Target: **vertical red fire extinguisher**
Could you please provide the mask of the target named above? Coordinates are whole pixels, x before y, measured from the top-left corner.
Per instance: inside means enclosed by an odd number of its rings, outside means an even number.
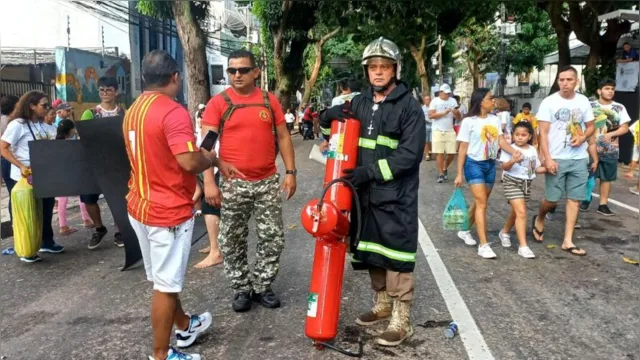
[[[346,254],[348,249],[347,238],[349,233],[351,208],[355,193],[351,185],[342,179],[345,169],[352,169],[356,167],[360,129],[360,122],[353,119],[347,119],[343,122],[335,121],[332,124],[326,165],[322,200],[313,199],[302,209],[301,216],[302,225],[316,240],[306,320],[305,333],[320,348],[335,338],[337,333]]]

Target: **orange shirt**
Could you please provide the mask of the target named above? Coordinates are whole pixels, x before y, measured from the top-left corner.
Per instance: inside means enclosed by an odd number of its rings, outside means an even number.
[[[272,114],[266,106],[254,106],[235,109],[230,117],[224,123],[220,140],[219,158],[237,167],[239,171],[246,175],[247,180],[255,181],[264,179],[276,173],[275,158],[275,143],[276,139],[273,133],[273,125]],[[221,94],[218,94],[209,101],[203,114],[202,123],[208,126],[218,127],[222,116],[228,106]],[[250,96],[240,96],[232,89],[225,90],[233,104],[265,104],[260,88],[256,88]],[[269,99],[276,125],[285,124],[284,115],[281,107],[277,99],[273,94],[269,93]]]
[[[174,155],[197,151],[195,144],[194,129],[188,112],[181,105],[164,95],[154,92],[144,92],[134,103],[126,114],[123,123],[123,129],[127,153],[131,166],[131,174],[129,182],[129,192],[126,197],[129,215],[147,226],[169,227],[179,225],[193,216],[193,202],[192,198],[196,188],[196,175],[187,172],[181,168]]]

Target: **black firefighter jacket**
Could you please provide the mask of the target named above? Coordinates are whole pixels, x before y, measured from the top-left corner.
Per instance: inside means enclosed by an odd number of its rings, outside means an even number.
[[[412,272],[414,268],[418,241],[418,202],[419,168],[423,155],[425,139],[425,121],[424,114],[417,100],[412,97],[405,82],[398,82],[396,86],[374,111],[373,90],[369,88],[361,94],[354,97],[351,102],[338,106],[349,107],[355,118],[361,122],[357,166],[370,167],[375,175],[374,180],[358,189],[362,219],[361,235],[356,249],[352,246],[354,268],[379,267],[398,272]],[[328,141],[332,119],[327,119],[326,111],[320,119],[323,134]],[[354,220],[353,228],[357,227]]]

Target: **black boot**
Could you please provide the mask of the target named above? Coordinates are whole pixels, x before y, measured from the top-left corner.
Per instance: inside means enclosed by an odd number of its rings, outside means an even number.
[[[232,307],[235,312],[245,312],[251,310],[251,304],[252,292],[244,290],[243,291],[239,291],[234,294],[233,298]]]
[[[260,303],[267,308],[278,308],[281,304],[279,299],[276,295],[271,289],[267,289],[267,290],[261,293],[253,293],[253,300]]]

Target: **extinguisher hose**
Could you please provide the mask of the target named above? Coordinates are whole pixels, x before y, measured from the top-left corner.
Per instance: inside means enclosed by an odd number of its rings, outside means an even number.
[[[319,201],[317,205],[319,210],[321,210],[324,199],[327,192],[334,184],[340,183],[344,184],[352,190],[353,197],[355,201],[355,213],[357,213],[357,228],[355,238],[350,239],[354,247],[357,248],[361,233],[362,217],[361,209],[360,204],[359,197],[355,187],[348,181],[342,178],[337,178],[332,180],[325,186],[323,190]]]
[[[332,342],[317,342],[316,344],[333,350],[348,356],[353,357],[361,358],[363,355],[363,343],[361,337],[358,341],[358,352],[354,352],[343,349],[339,347]]]

